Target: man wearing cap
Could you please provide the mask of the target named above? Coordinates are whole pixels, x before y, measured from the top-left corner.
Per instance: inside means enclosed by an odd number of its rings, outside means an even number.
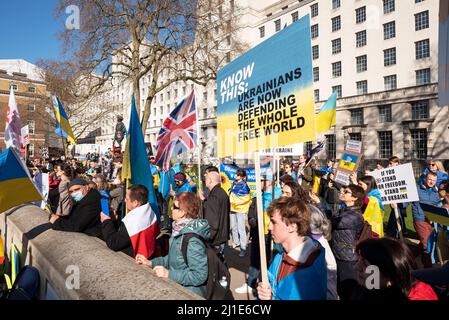
[[[74,203],[70,212],[69,216],[60,217],[54,214],[50,216],[50,221],[54,230],[74,232],[81,232],[91,236],[101,236],[101,228],[100,215],[101,209],[100,194],[97,190],[88,188],[88,183],[84,180],[80,178],[75,178],[70,183],[68,189],[69,194],[73,202]]]

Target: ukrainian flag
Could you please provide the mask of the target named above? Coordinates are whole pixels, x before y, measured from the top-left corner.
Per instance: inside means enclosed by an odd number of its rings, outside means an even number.
[[[61,102],[58,97],[54,96],[53,99],[57,123],[57,126],[55,130],[55,133],[60,136],[67,139],[72,145],[78,144],[77,143],[73,133],[68,120],[68,117],[64,110]]]
[[[332,94],[321,108],[319,112],[316,116],[316,127],[317,133],[321,133],[329,130],[332,126],[336,124],[336,103],[337,95],[334,91]]]
[[[149,190],[149,202],[159,221],[159,210],[156,198],[150,166],[141,126],[135,105],[135,99],[133,95],[132,102],[130,120],[125,150],[123,159],[122,174],[124,179],[125,179],[133,185],[143,185]]]
[[[13,149],[7,148],[0,156],[0,213],[1,213],[9,209],[24,203],[42,200],[42,197],[32,182],[28,172],[26,168]]]

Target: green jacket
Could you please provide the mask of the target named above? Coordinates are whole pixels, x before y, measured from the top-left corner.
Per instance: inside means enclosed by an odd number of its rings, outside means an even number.
[[[184,261],[181,249],[182,241],[184,234],[189,233],[195,233],[208,240],[210,236],[209,230],[210,228],[206,219],[192,219],[180,232],[177,236],[169,238],[169,254],[163,257],[159,257],[151,260],[152,267],[158,266],[162,266],[169,270],[169,278],[193,292],[203,297],[206,297],[206,283],[208,276],[208,264],[206,248],[203,242],[196,238],[190,238],[187,250],[188,267]]]

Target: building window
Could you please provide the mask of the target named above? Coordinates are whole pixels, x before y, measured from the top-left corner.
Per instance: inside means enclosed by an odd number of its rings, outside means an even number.
[[[332,54],[336,54],[341,52],[341,38],[336,39],[332,40]]]
[[[261,38],[265,37],[265,27],[263,26],[261,27],[259,27],[260,37]]]
[[[203,111],[203,119],[206,119],[207,117],[207,108],[204,108]]]
[[[315,82],[319,81],[319,67],[314,67],[313,70],[313,81]]]
[[[384,36],[384,40],[385,40],[396,37],[395,36],[395,21],[390,22],[385,24],[383,24]]]
[[[349,133],[349,139],[352,140],[358,141],[362,141],[362,134],[360,133]]]
[[[356,14],[356,22],[357,24],[366,21],[366,6],[359,8],[355,10]]]
[[[311,5],[311,17],[315,17],[318,16],[318,3],[314,3],[316,4]]]
[[[392,157],[393,155],[393,146],[392,135],[392,131],[379,131],[378,133],[379,145],[379,158],[382,159],[388,159]]]
[[[13,90],[13,91],[17,91],[18,89],[17,85],[13,84],[11,85]]]
[[[396,75],[391,75],[389,76],[385,76],[384,78],[384,82],[385,90],[395,90],[397,87],[397,79]]]
[[[36,109],[34,104],[29,104],[28,107],[28,111],[30,112],[34,112],[35,110]]]
[[[338,86],[333,86],[332,89],[332,91],[337,93],[337,98],[341,98],[342,96],[342,86],[340,85],[336,85]]]
[[[317,102],[320,101],[319,94],[319,89],[315,89],[314,92],[314,98],[315,100],[313,101]]]
[[[412,113],[412,120],[416,120],[427,119],[429,118],[429,101],[427,100],[423,100],[421,101],[413,102],[412,105],[411,109]]]
[[[27,123],[29,127],[29,134],[34,134],[35,132],[35,121],[33,120],[28,120]]]
[[[275,24],[275,30],[276,32],[280,31],[281,27],[281,20],[279,19],[274,22]]]
[[[187,95],[186,94],[186,87],[184,86],[182,90],[183,90],[183,96]]]
[[[318,24],[314,24],[316,25],[312,25],[311,28],[311,38],[313,39],[319,36],[319,33]]]
[[[395,1],[393,0],[383,0],[383,8],[384,14],[386,14],[395,11]]]
[[[206,101],[207,101],[208,96],[207,91],[204,91],[203,94],[203,100]]]
[[[312,46],[312,59],[315,60],[319,58],[319,49],[318,45],[314,45],[316,46]]]
[[[226,61],[228,64],[231,60],[230,52],[227,52],[226,55]]]
[[[391,48],[389,49],[384,50],[384,66],[396,65],[396,48]]]
[[[366,29],[362,31],[356,33],[356,47],[362,47],[366,45],[367,43]]]
[[[332,9],[336,9],[340,7],[340,0],[332,0]]]
[[[325,135],[326,139],[326,153],[327,159],[335,159],[336,157],[336,135],[334,134],[330,134],[332,135]]]
[[[429,28],[429,11],[425,11],[417,14],[415,14],[415,31],[418,31],[424,29]]]
[[[35,153],[35,148],[34,144],[29,144],[28,147],[28,157],[34,157]]]
[[[292,14],[292,22],[296,22],[298,19],[298,12],[297,11],[293,13]]]
[[[367,80],[363,80],[365,81],[360,81],[356,82],[357,92],[358,96],[359,95],[367,94],[368,90],[367,89]]]
[[[311,150],[313,149],[313,142],[309,141],[310,142],[306,142],[304,145],[305,149],[303,150],[304,152],[304,154],[306,154]]]
[[[332,64],[332,74],[333,78],[340,77],[342,73],[341,61],[333,63]]]
[[[423,0],[415,0],[415,3],[419,3],[425,1]]]
[[[171,95],[169,91],[167,93],[167,99],[170,100],[171,99]]]
[[[341,20],[340,16],[339,16],[332,18],[332,32],[333,32],[337,31],[341,29]]]
[[[392,122],[392,118],[391,105],[384,105],[378,107],[379,113],[379,123],[387,123]]]
[[[163,107],[164,106],[160,106],[160,114],[163,115],[164,114]]]
[[[427,157],[427,130],[425,129],[419,129],[415,130],[411,130],[412,150],[412,156],[411,154],[412,159],[426,159]]]
[[[424,39],[426,40],[423,40],[415,42],[415,51],[416,59],[419,59],[426,58],[430,57],[430,44],[429,39]]]
[[[427,69],[423,69],[417,70],[415,71],[416,75],[416,85],[420,85],[429,84],[431,81],[431,72],[430,68],[425,68]]]
[[[358,73],[363,72],[367,70],[367,55],[364,55],[356,57],[356,70]]]
[[[351,118],[351,125],[363,125],[364,120],[363,115],[363,109],[359,108],[361,109],[356,109],[350,110]]]
[[[36,88],[31,86],[29,87],[28,88],[28,92],[31,93],[35,93],[36,92]]]

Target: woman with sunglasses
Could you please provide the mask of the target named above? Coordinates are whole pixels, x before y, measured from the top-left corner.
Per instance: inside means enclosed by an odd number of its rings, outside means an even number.
[[[173,203],[172,212],[173,223],[172,228],[172,233],[169,242],[169,251],[168,255],[148,260],[144,257],[140,255],[136,256],[136,262],[151,267],[158,277],[165,278],[169,278],[202,297],[206,297],[206,282],[208,278],[208,262],[205,243],[196,237],[191,237],[188,241],[187,252],[187,264],[184,259],[181,248],[183,239],[186,234],[192,233],[196,234],[206,241],[210,238],[210,228],[207,220],[199,218],[199,211],[201,203],[199,199],[194,193],[188,192],[183,192],[178,195]]]
[[[358,275],[356,269],[357,257],[355,253],[355,248],[359,239],[363,226],[363,217],[361,208],[364,202],[365,194],[363,188],[357,185],[351,184],[347,187],[342,187],[340,190],[339,199],[343,204],[342,208],[335,210],[326,210],[320,199],[317,195],[310,193],[311,200],[323,212],[329,217],[332,225],[332,232],[331,247],[337,263],[337,291],[341,300],[348,300],[357,284]]]
[[[419,180],[419,185],[420,185],[424,184],[427,173],[432,172],[436,174],[437,175],[437,179],[436,186],[440,185],[442,181],[447,180],[449,179],[449,177],[441,161],[440,161],[433,160],[429,161],[428,166],[420,177]]]

